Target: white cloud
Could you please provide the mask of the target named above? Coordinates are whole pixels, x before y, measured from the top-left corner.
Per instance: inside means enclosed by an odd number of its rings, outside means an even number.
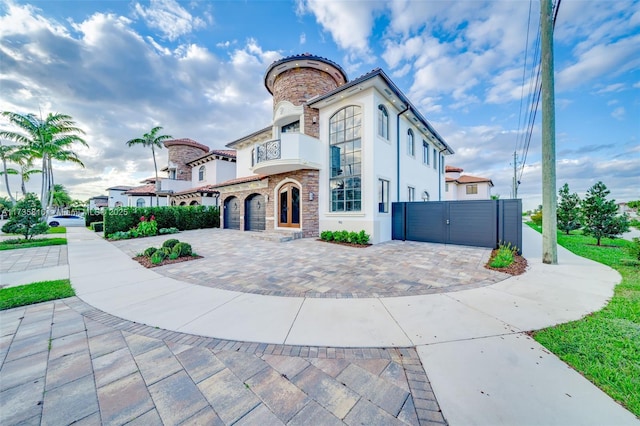
[[[596,91],[597,94],[601,94],[613,92],[619,92],[625,89],[625,84],[623,83],[614,83],[616,84],[611,84],[604,87],[603,88]]]
[[[299,37],[299,43],[300,45],[304,45],[306,42],[306,35],[305,33],[301,33]]]
[[[150,0],[150,7],[144,7],[139,3],[135,3],[134,8],[135,14],[143,19],[149,27],[157,30],[167,38],[172,41],[183,35],[191,33],[195,29],[204,28],[207,24],[202,18],[194,17],[178,3],[174,0]],[[213,19],[209,14],[207,19],[210,23]]]
[[[624,107],[618,107],[612,111],[611,116],[617,120],[623,120],[626,112]]]

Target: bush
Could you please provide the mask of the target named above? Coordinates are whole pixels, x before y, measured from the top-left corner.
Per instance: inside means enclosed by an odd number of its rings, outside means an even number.
[[[320,238],[324,241],[332,241],[333,239],[333,232],[331,231],[324,231],[320,234]]]
[[[170,260],[174,260],[178,258],[179,257],[177,253],[172,252],[172,253],[169,254],[169,258]]]
[[[635,236],[632,240],[633,244],[628,248],[629,252],[630,255],[635,259],[640,261],[640,238],[636,237]]]
[[[348,242],[349,232],[345,230],[341,231],[336,231],[334,234],[334,240],[338,242]]]
[[[158,233],[162,235],[165,234],[174,234],[179,232],[179,230],[178,229],[174,227],[169,227],[171,228],[160,228],[158,231]]]
[[[140,217],[140,221],[138,224],[136,229],[140,237],[144,237],[153,236],[157,235],[158,229],[157,223],[153,215],[147,220],[144,215]]]
[[[154,247],[148,247],[143,253],[144,256],[151,257],[158,249]]]
[[[11,218],[2,226],[2,232],[6,233],[21,234],[27,239],[31,239],[35,235],[43,234],[47,232],[50,227],[42,220],[43,212],[40,202],[34,194],[28,193],[24,198],[17,202],[11,211]]]
[[[155,251],[151,257],[151,260],[152,264],[158,264],[162,262],[168,256],[161,250],[157,250],[156,253]]]
[[[531,216],[531,221],[538,226],[541,226],[542,224],[542,211],[535,211]]]
[[[179,240],[177,239],[170,239],[163,242],[162,247],[167,247],[172,248],[177,244],[179,243]]]
[[[357,240],[357,244],[365,245],[369,243],[370,236],[363,230],[361,230],[358,234]]]
[[[109,235],[118,231],[125,231],[138,226],[139,218],[142,216],[148,217],[155,216],[158,229],[167,229],[174,228],[180,231],[185,230],[204,228],[212,228],[220,226],[219,208],[214,206],[173,206],[169,207],[145,207],[141,208],[129,207],[123,207],[104,210],[105,233]]]
[[[490,263],[490,266],[494,268],[503,268],[511,265],[514,261],[514,253],[516,250],[510,243],[506,244],[508,245],[500,244],[496,255]]]
[[[163,252],[166,256],[169,256],[172,252],[172,248],[166,247],[161,247],[159,250]]]
[[[109,235],[108,234],[108,239],[113,240],[117,240],[128,239],[132,238],[129,231],[118,231],[114,233]]]
[[[182,242],[180,242],[173,247],[172,252],[173,253],[177,253],[178,257],[182,257],[191,256],[192,254],[192,248],[190,244]]]
[[[104,228],[104,226],[103,222],[92,222],[91,225],[90,224],[92,230],[96,232],[103,232]]]

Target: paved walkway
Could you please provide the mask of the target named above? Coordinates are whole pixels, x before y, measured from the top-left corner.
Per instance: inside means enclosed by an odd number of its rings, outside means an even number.
[[[304,419],[306,423],[327,424],[333,422],[374,424],[446,422],[450,424],[640,424],[636,418],[522,332],[578,318],[605,305],[620,277],[613,270],[560,250],[560,266],[540,264],[540,237],[525,226],[523,248],[531,266],[527,274],[480,287],[444,293],[397,297],[326,298],[269,296],[190,284],[141,268],[122,251],[84,230],[70,230],[69,260],[71,280],[81,301],[75,298],[2,312],[0,348],[6,353],[1,370],[0,423],[98,423],[125,424],[129,419],[140,424],[216,423],[279,424]],[[242,406],[232,416],[226,411],[229,406]],[[101,370],[109,378],[101,382]],[[56,353],[57,339],[63,349]]]

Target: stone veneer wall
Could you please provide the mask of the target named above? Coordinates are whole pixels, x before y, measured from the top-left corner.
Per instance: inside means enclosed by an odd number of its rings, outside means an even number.
[[[288,177],[300,183],[301,188],[301,228],[280,228],[284,230],[298,231],[299,230],[303,232],[303,237],[319,237],[319,209],[318,205],[319,173],[317,170],[298,170],[298,171],[281,174],[272,175],[268,177],[268,186],[260,188],[244,188],[241,186],[232,186],[228,188],[219,188],[221,193],[220,200],[220,205],[224,207],[224,201],[228,198],[234,196],[238,197],[240,208],[240,229],[245,230],[245,200],[252,194],[260,194],[268,199],[266,207],[266,216],[265,227],[267,231],[273,231],[277,223],[277,213],[275,209],[277,201],[277,194],[274,195],[275,188]],[[310,202],[309,197],[310,192],[314,192],[314,199]],[[221,216],[221,226],[223,226],[223,219]],[[220,215],[224,215],[223,210]]]
[[[170,166],[175,165],[176,167],[176,180],[192,180],[192,168],[186,165],[186,163],[206,153],[206,152],[198,148],[186,145],[176,145],[168,146],[168,161]]]
[[[278,75],[273,84],[273,101],[274,109],[279,102],[284,100],[288,101],[297,106],[304,105],[304,133],[315,138],[319,138],[319,111],[314,108],[310,108],[304,104],[310,99],[318,95],[324,94],[338,87],[337,83],[331,75],[325,72],[312,68],[305,68],[301,67],[287,70]],[[315,116],[317,123],[312,123]]]

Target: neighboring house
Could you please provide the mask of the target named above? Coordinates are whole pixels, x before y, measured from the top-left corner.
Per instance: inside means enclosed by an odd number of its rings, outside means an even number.
[[[491,188],[494,186],[491,179],[487,178],[467,175],[462,175],[463,169],[446,165],[446,179],[445,192],[447,201],[476,200],[491,199]]]
[[[144,207],[167,206],[168,205],[168,194],[159,192],[156,192],[156,182],[155,178],[149,178],[142,181],[144,185],[132,188],[122,193],[127,196],[127,202],[126,206],[133,207]]]
[[[452,155],[453,151],[416,108],[381,69],[376,69],[350,82],[341,66],[325,58],[304,54],[282,59],[273,63],[265,73],[264,84],[273,97],[273,124],[226,145],[236,151],[236,175],[233,180],[211,185],[211,189],[219,191],[223,208],[222,227],[245,230],[280,230],[296,231],[307,237],[314,237],[324,230],[367,231],[374,243],[391,240],[391,201],[444,200],[445,155]]]
[[[110,208],[123,207],[128,206],[128,196],[124,193],[133,188],[130,186],[114,186],[116,187],[111,187],[107,189],[109,191],[108,200],[108,207]]]
[[[98,210],[103,208],[108,207],[108,196],[104,195],[100,195],[102,196],[95,196],[89,199],[89,209],[92,211]]]

